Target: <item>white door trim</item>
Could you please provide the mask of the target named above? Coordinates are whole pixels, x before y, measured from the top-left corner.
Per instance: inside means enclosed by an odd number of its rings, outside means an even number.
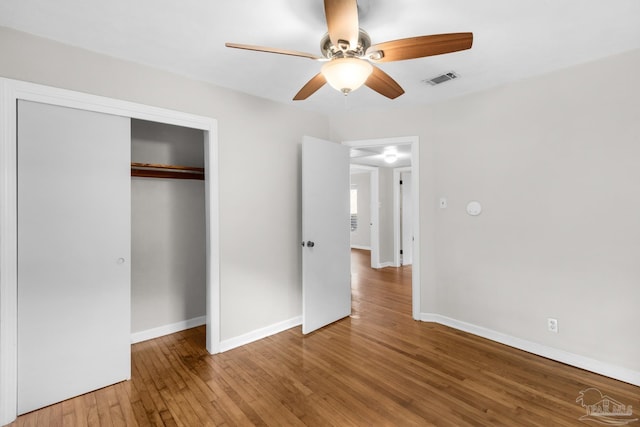
[[[401,191],[399,182],[401,177],[401,173],[406,172],[411,172],[413,167],[402,167],[393,169],[393,223],[394,243],[393,247],[394,253],[394,266],[399,267],[401,266],[401,261],[400,252],[402,236],[401,233],[401,196],[400,198]]]
[[[378,167],[350,164],[351,171],[364,171],[369,172],[370,178],[370,223],[371,221],[370,234],[371,262],[371,268],[380,268],[379,243],[379,171]]]
[[[219,353],[220,337],[220,302],[218,197],[219,199],[217,121],[210,118],[119,100],[4,78],[0,78],[0,425],[8,424],[16,418],[17,406],[17,221],[16,105],[19,99],[56,105],[187,127],[204,131],[206,179],[205,185],[207,236],[207,350],[211,353]]]
[[[420,275],[420,236],[420,214],[419,191],[420,174],[419,157],[419,136],[409,136],[407,137],[401,137],[347,141],[342,143],[351,147],[364,147],[381,146],[411,144],[412,166],[412,188],[413,210],[413,229],[415,238],[413,244],[413,253],[414,261],[412,265],[412,318],[419,321],[421,312],[420,305],[421,298]]]

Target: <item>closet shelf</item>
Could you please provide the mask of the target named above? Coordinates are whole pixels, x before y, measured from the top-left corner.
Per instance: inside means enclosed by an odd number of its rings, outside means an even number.
[[[163,178],[186,179],[204,180],[204,168],[197,167],[157,164],[141,163],[131,162],[131,177]]]

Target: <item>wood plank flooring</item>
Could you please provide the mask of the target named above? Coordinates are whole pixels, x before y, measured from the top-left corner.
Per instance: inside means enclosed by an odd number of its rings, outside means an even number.
[[[640,388],[568,366],[439,325],[411,320],[411,267],[389,268],[377,271],[368,268],[368,252],[353,250],[353,316],[303,337],[299,327],[213,357],[205,352],[204,328],[200,327],[132,346],[132,380],[99,390],[19,417],[14,426],[223,426],[248,425],[271,426],[401,426],[424,425],[459,426],[569,426],[598,424],[578,420],[587,412],[575,401],[582,389],[593,387],[625,404],[634,405],[634,419],[640,414]]]

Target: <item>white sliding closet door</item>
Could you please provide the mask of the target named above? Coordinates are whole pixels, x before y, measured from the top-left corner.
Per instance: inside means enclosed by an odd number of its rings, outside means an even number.
[[[18,110],[18,414],[23,413],[130,378],[130,119],[122,117],[19,100]]]

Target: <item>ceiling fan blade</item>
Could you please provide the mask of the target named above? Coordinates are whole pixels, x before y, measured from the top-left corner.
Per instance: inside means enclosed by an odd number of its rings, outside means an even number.
[[[366,57],[375,62],[387,62],[411,59],[450,53],[471,48],[473,43],[473,33],[468,32],[466,33],[456,33],[422,36],[396,40],[373,45],[367,49]]]
[[[274,48],[251,45],[240,44],[234,43],[225,43],[225,46],[231,48],[242,49],[262,52],[271,53],[294,56],[302,57],[314,60],[325,60],[325,58],[315,55],[303,52]]]
[[[365,83],[365,85],[384,96],[389,98],[394,99],[405,93],[402,88],[393,78],[376,66],[373,66],[373,71]]]
[[[340,48],[344,42],[348,42],[351,49],[356,49],[359,36],[359,24],[358,17],[357,0],[324,0],[324,5],[329,35],[331,41],[333,45]],[[348,46],[343,50],[349,50]]]
[[[293,99],[295,101],[302,100],[306,99],[326,84],[326,80],[322,73],[319,73],[303,86],[302,88],[296,95]]]

